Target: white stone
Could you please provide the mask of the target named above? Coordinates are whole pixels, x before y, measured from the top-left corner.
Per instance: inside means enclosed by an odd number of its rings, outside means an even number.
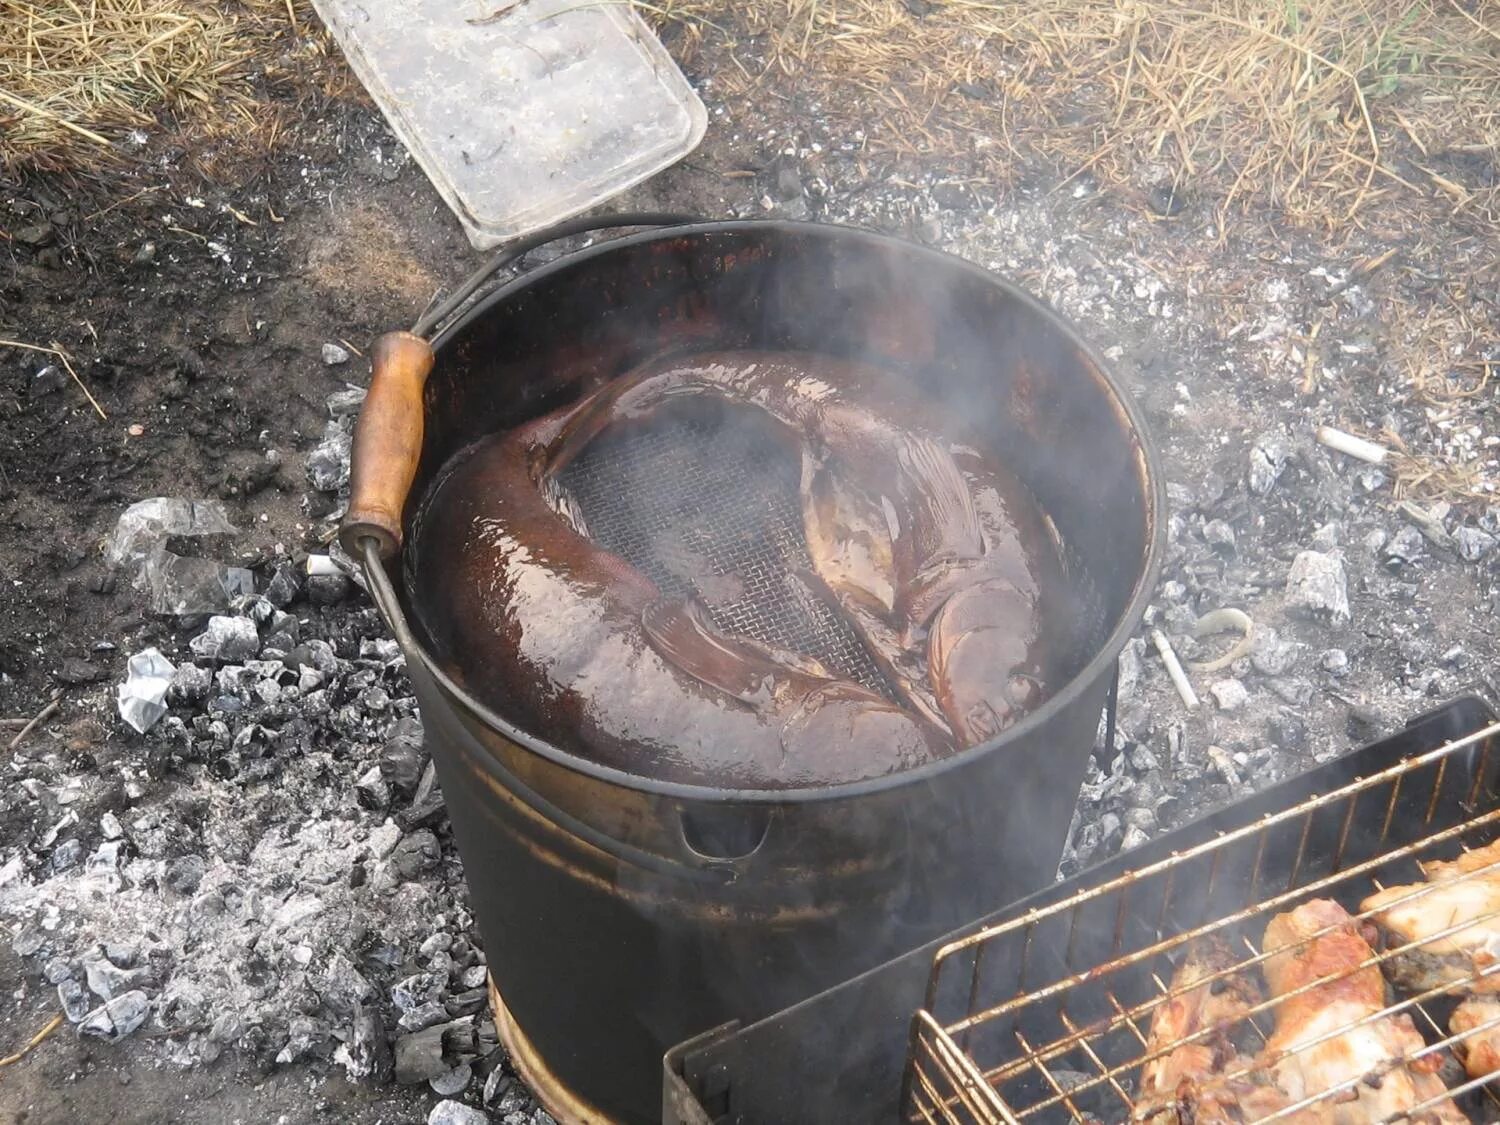
[[[427,1120],[427,1125],[489,1125],[491,1119],[485,1112],[452,1099],[445,1099],[433,1108]]]
[[[1220,710],[1228,712],[1239,710],[1248,702],[1249,694],[1243,683],[1236,679],[1225,679],[1214,683],[1209,689]]]
[[[1342,561],[1337,555],[1304,550],[1296,556],[1288,574],[1286,589],[1289,606],[1311,613],[1326,616],[1337,622],[1349,620],[1350,614],[1346,575]]]
[[[467,1063],[463,1063],[453,1069],[431,1078],[428,1084],[434,1092],[446,1097],[458,1094],[468,1086],[472,1076],[471,1066]]]

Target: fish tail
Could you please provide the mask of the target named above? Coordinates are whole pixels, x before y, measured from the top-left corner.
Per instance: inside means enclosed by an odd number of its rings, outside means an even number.
[[[898,462],[905,478],[909,501],[930,559],[939,557],[976,558],[984,553],[984,540],[979,518],[968,483],[951,454],[935,441],[916,435],[908,435],[902,440],[898,453]]]
[[[670,370],[639,378],[626,376],[615,379],[602,390],[584,399],[575,410],[562,419],[546,448],[546,469],[554,473],[559,472],[574,460],[591,442],[612,425],[623,420],[643,420],[662,408],[666,403],[679,396],[717,390],[712,386]]]
[[[643,630],[654,649],[667,661],[703,683],[759,709],[769,708],[784,683],[797,678],[806,688],[843,683],[822,664],[810,658],[761,645],[748,638],[727,635],[716,630],[697,601],[662,601],[647,606],[641,617]]]
[[[563,486],[555,474],[545,473],[539,482],[540,491],[545,502],[578,535],[585,538],[591,538],[583,508],[572,491]]]

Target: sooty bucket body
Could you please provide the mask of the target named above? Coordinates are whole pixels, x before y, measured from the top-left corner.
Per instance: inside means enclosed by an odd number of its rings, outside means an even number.
[[[1050,882],[1058,862],[1119,649],[1135,626],[1157,576],[1162,514],[1161,487],[1136,412],[1092,351],[1059,316],[1003,281],[958,259],[855,230],[806,224],[744,222],[695,225],[622,238],[560,259],[498,289],[434,342],[436,361],[425,384],[419,460],[401,518],[410,527],[445,462],[472,441],[527,419],[669,347],[802,349],[856,357],[889,369],[944,405],[947,435],[996,455],[1025,481],[1056,526],[1080,586],[1090,633],[1065,686],[1038,710],[991,742],[909,773],[822,789],[766,793],[658,783],[585,762],[552,744],[547,730],[521,730],[462,691],[462,669],[444,669],[372,549],[366,558],[377,600],[405,648],[498,993],[527,1046],[522,1064],[548,1101],[574,1116],[649,1122],[660,1114],[660,1055],[677,1041],[730,1019],[754,1020],[860,972]],[[445,580],[445,560],[405,554],[402,589]]]

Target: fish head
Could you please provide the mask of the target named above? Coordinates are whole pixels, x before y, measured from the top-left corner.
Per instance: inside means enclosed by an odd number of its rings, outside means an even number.
[[[951,595],[934,616],[928,636],[928,668],[935,695],[959,742],[967,747],[993,738],[1043,701],[1048,687],[1042,665],[1046,654],[1036,604],[1007,581],[971,574],[968,582]]]

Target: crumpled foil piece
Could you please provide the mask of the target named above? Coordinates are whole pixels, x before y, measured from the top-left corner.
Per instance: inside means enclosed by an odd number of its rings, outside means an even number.
[[[156,497],[132,504],[120,517],[105,549],[106,559],[114,568],[135,568],[134,587],[148,593],[151,611],[162,615],[185,616],[223,612],[236,597],[254,593],[254,576],[248,569],[224,565],[213,560],[182,556],[166,549],[167,539],[232,534],[237,531],[220,502],[169,497]]]
[[[165,697],[176,670],[174,665],[153,646],[131,656],[127,663],[127,679],[117,687],[117,706],[121,718],[138,733],[144,733],[168,712]]]

